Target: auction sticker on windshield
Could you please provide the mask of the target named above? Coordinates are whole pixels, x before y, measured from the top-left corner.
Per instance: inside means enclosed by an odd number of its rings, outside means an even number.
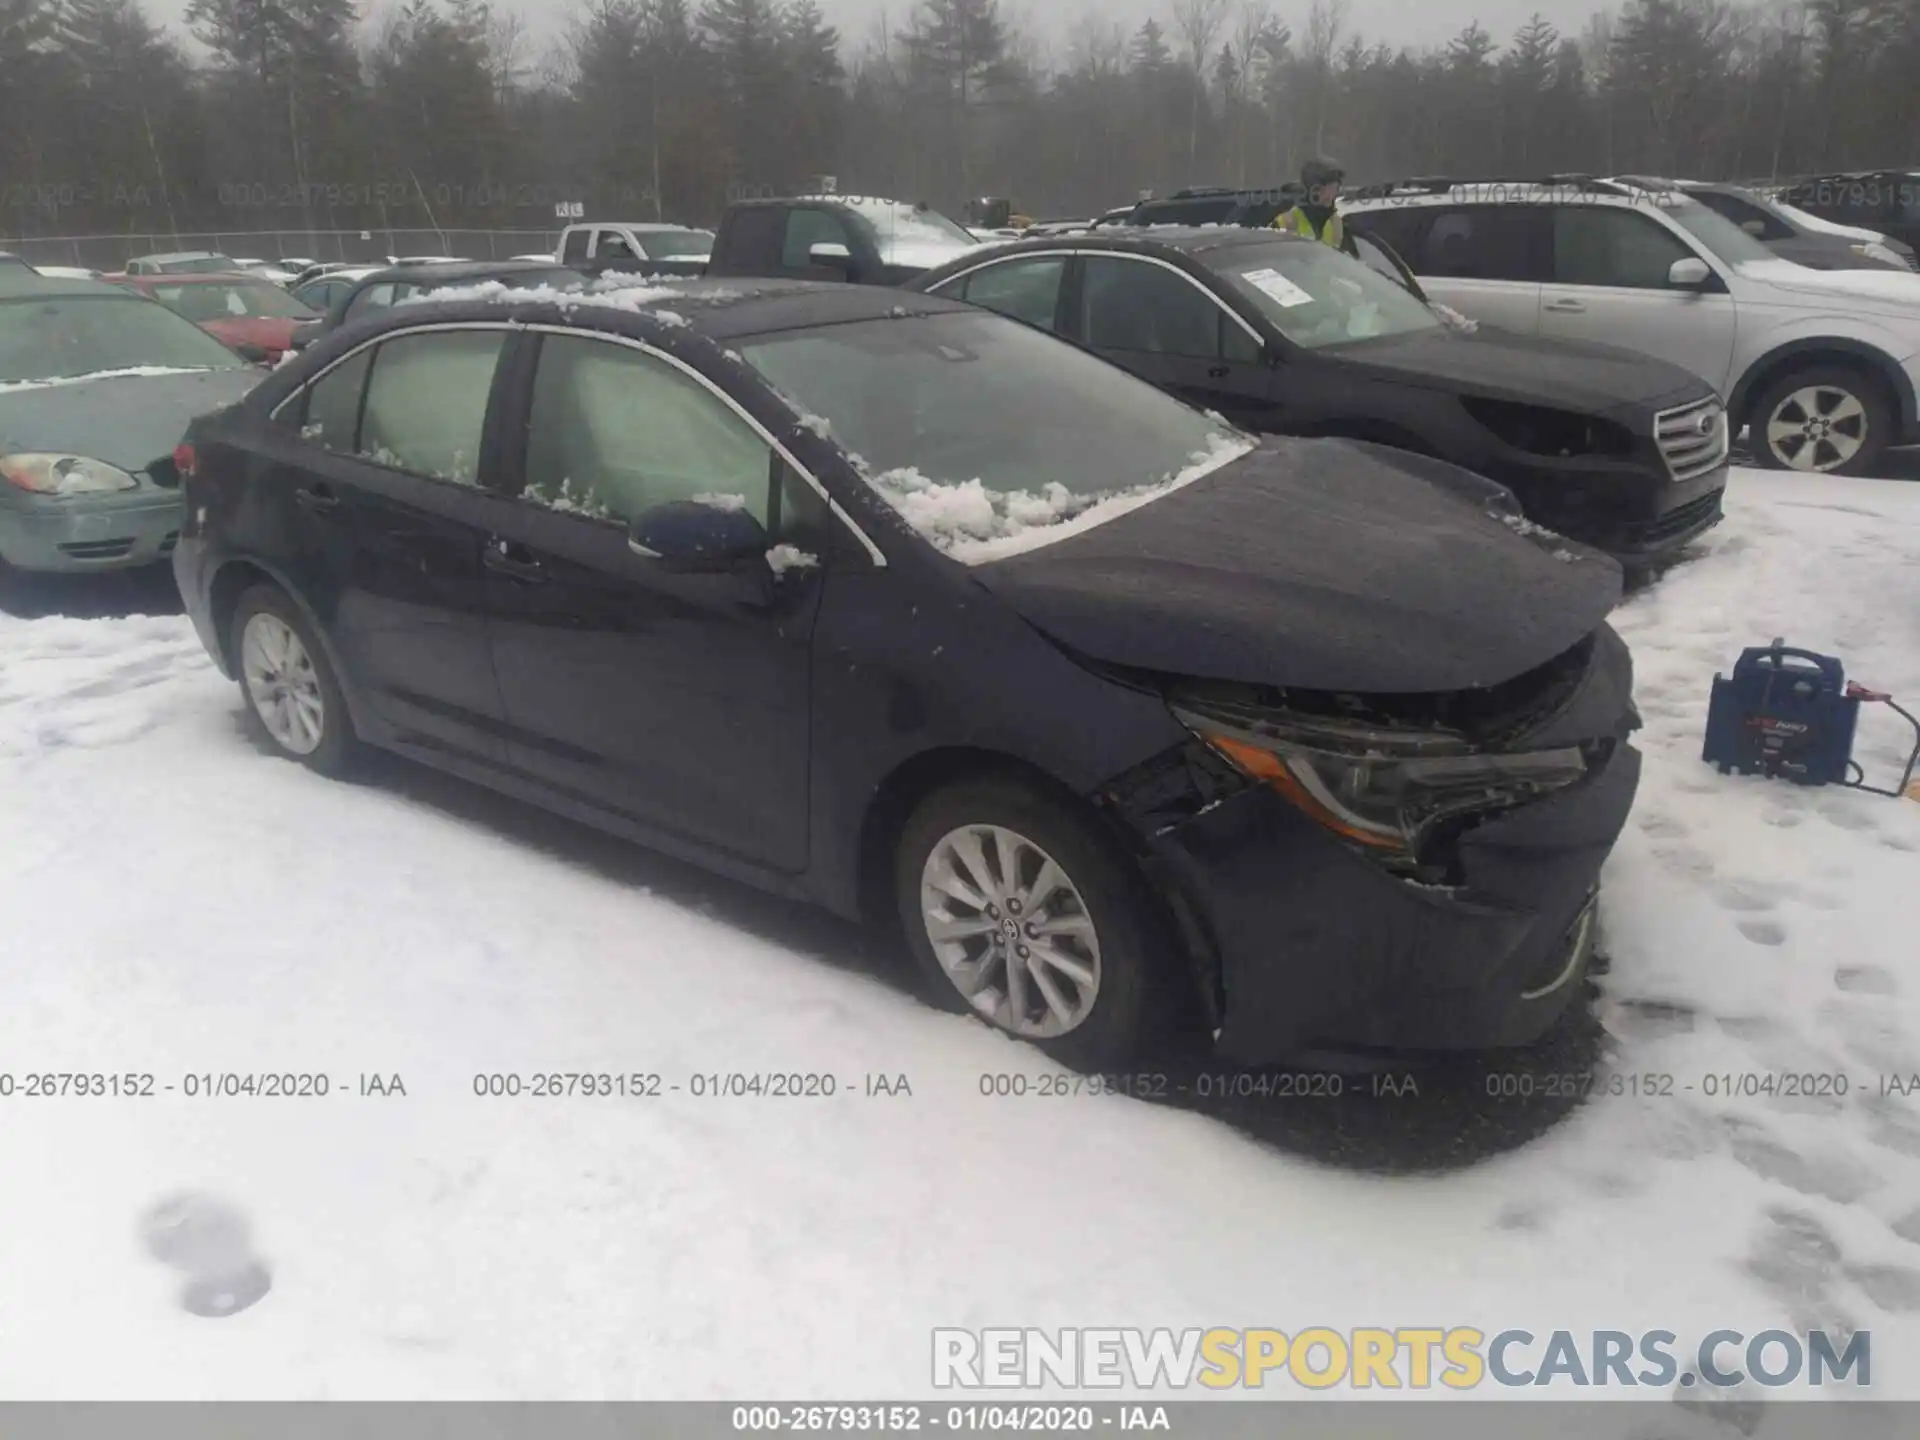
[[[1314,303],[1314,297],[1278,271],[1270,268],[1265,268],[1245,273],[1243,278],[1283,307],[1289,308]]]

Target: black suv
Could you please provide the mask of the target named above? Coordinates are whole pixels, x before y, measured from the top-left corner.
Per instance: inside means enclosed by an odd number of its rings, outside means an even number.
[[[1800,180],[1778,191],[1778,199],[1827,222],[1876,231],[1897,241],[1910,250],[1920,249],[1920,171],[1882,171],[1832,174]]]
[[[1175,191],[1171,196],[1142,200],[1127,214],[1123,223],[1135,227],[1176,225],[1183,226],[1230,225],[1253,227],[1269,227],[1280,212],[1296,202],[1304,192],[1298,182],[1266,189],[1222,187],[1192,187]]]
[[[1018,242],[952,262],[908,286],[985,306],[1084,346],[1190,402],[1259,432],[1365,439],[1436,457],[1492,478],[1514,492],[1529,519],[1636,565],[1657,561],[1720,521],[1729,447],[1723,408],[1709,385],[1674,365],[1608,347],[1480,329],[1428,304],[1416,281],[1397,267],[1363,265],[1324,245],[1268,229],[1115,230]]]

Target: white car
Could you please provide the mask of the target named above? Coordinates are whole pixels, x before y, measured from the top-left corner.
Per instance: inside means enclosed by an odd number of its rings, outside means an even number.
[[[1782,259],[1745,231],[1678,191],[1658,184],[1569,178],[1536,183],[1413,181],[1363,188],[1340,206],[1355,231],[1378,235],[1402,255],[1432,297],[1486,324],[1525,334],[1609,343],[1674,362],[1707,380],[1726,399],[1734,430],[1746,427],[1757,464],[1838,474],[1870,473],[1888,446],[1920,441],[1920,275],[1886,270],[1815,271]]]
[[[646,222],[593,222],[567,226],[556,253],[559,263],[572,266],[589,266],[602,271],[628,266],[668,273],[697,274],[710,256],[715,236],[712,231],[686,226]],[[552,260],[554,256],[536,258]]]
[[[102,278],[102,272],[88,268],[40,265],[32,267],[43,277],[72,280],[98,280]]]

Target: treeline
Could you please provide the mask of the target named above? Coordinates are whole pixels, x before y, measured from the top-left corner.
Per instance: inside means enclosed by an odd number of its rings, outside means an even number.
[[[1004,195],[1035,216],[1082,214],[1188,183],[1274,184],[1316,151],[1340,157],[1352,176],[1583,171],[1741,177],[1920,163],[1920,0],[1827,0],[1765,7],[1703,0],[1631,0],[1571,36],[1538,17],[1504,40],[1472,24],[1444,46],[1417,50],[1360,34],[1339,0],[1168,0],[1165,15],[1127,31],[1090,12],[1062,36],[1044,37],[1015,25],[993,0],[904,0],[889,24],[847,37],[828,24],[814,0],[582,0],[561,41],[536,47],[521,21],[478,0],[412,0],[362,21],[353,0],[193,0],[185,21],[200,48],[191,54],[133,0],[0,0],[0,234],[17,236],[259,229],[554,228],[556,203],[581,202],[594,217],[711,221],[731,196],[792,191],[833,175],[840,188],[929,201],[956,212],[968,195]]]

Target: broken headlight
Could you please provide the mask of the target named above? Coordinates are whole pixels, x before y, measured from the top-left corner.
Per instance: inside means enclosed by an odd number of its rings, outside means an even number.
[[[1173,711],[1182,724],[1244,775],[1265,786],[1342,839],[1395,869],[1418,868],[1426,845],[1448,821],[1506,809],[1575,784],[1587,775],[1588,759],[1580,747],[1516,753],[1488,753],[1449,732],[1392,729],[1330,717],[1238,714],[1231,717],[1176,705]]]

